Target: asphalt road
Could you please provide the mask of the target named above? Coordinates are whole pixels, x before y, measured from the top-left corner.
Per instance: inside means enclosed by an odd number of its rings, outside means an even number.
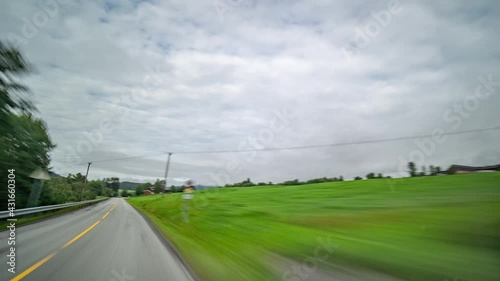
[[[169,280],[174,281],[194,280],[186,269],[173,253],[170,253],[140,214],[121,198],[114,198],[102,203],[61,216],[22,227],[16,229],[16,274],[8,272],[7,257],[10,247],[7,243],[9,231],[0,232],[0,280],[49,281],[127,281]]]

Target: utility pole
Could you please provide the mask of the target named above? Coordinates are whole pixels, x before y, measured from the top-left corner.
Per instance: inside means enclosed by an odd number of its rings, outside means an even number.
[[[88,180],[87,179],[89,171],[90,166],[92,163],[93,162],[88,162],[88,165],[84,181],[85,184]]]
[[[84,181],[84,184],[87,183],[88,180],[87,179],[89,171],[90,166],[92,163],[93,162],[88,162],[88,165]],[[85,185],[83,185],[81,194],[80,199],[81,202],[83,200],[83,196],[85,188]]]
[[[165,181],[164,192],[167,188],[167,179],[169,168],[171,156],[174,153],[169,152],[168,154],[168,158],[165,171]]]

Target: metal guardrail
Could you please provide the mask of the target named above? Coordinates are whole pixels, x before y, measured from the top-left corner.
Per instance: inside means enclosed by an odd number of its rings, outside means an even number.
[[[24,215],[37,213],[41,212],[61,209],[65,208],[78,206],[90,204],[95,203],[109,199],[110,198],[101,198],[99,199],[89,200],[85,201],[75,202],[63,204],[56,205],[52,205],[36,207],[20,209],[15,209],[13,212],[15,216],[16,217],[11,217],[13,218]],[[9,211],[0,211],[0,219],[9,218],[11,218],[10,214],[11,212]]]

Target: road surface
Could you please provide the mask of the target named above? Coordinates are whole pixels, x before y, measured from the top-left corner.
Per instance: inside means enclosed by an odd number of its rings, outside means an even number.
[[[22,227],[16,229],[16,274],[8,273],[7,256],[11,247],[6,243],[10,231],[4,231],[0,233],[0,280],[47,281],[133,281],[164,280],[177,281],[194,280],[187,270],[174,254],[169,252],[162,242],[140,214],[121,198],[114,198],[104,202],[61,216]]]

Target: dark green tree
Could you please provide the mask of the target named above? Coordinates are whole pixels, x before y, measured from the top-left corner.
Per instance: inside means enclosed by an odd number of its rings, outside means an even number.
[[[138,196],[143,195],[144,189],[144,185],[140,184],[142,185],[138,185],[135,190],[136,195]]]
[[[120,178],[114,177],[110,178],[107,178],[104,180],[106,185],[112,192],[111,196],[118,196],[118,192],[120,184],[119,179]]]
[[[164,181],[160,181],[158,178],[155,183],[153,185],[153,192],[156,194],[158,194],[162,192],[164,188]]]
[[[48,170],[50,161],[49,152],[55,147],[47,131],[45,123],[40,119],[34,116],[37,110],[29,98],[28,88],[19,82],[20,78],[32,72],[33,68],[27,63],[19,51],[13,46],[0,42],[0,171],[0,182],[5,185],[7,181],[7,169],[14,169],[16,177],[16,209],[25,207],[34,181],[28,176],[38,168]],[[0,188],[0,209],[4,210],[7,206],[7,188]]]
[[[408,165],[408,171],[411,177],[415,177],[417,175],[416,172],[416,167],[414,162],[409,162]]]
[[[128,191],[124,189],[122,189],[120,195],[120,196],[124,197],[128,197]]]

